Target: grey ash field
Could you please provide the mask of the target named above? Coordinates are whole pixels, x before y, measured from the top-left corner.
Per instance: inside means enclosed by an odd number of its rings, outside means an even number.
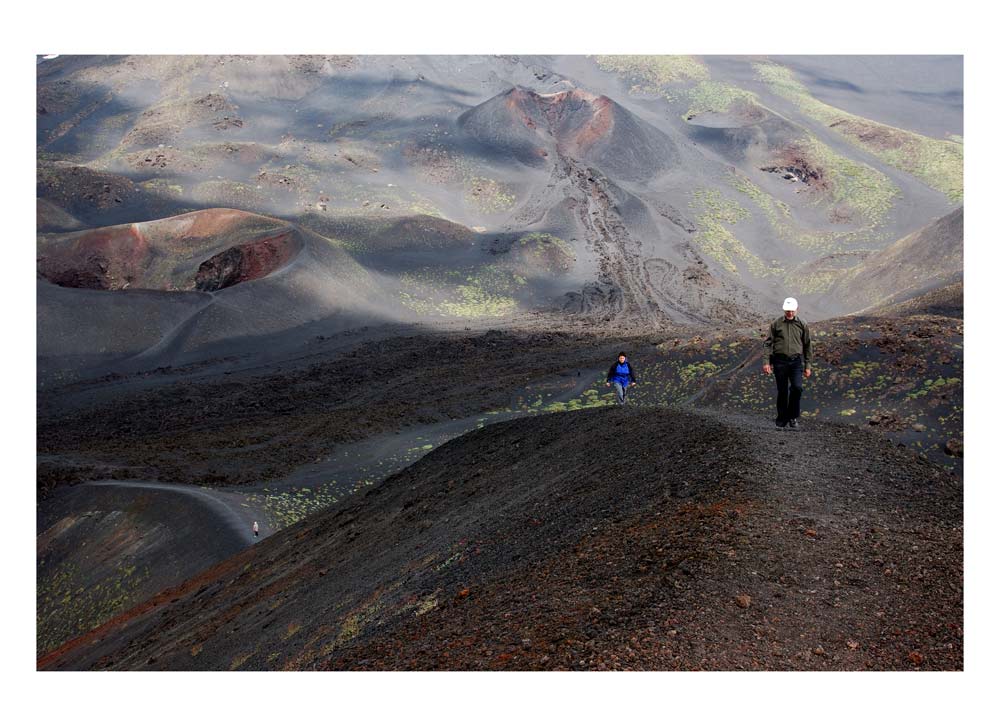
[[[393,56],[61,56],[37,64],[38,667],[68,669],[962,669],[963,224],[961,57]],[[797,297],[815,341],[814,375],[806,384],[801,432],[768,430],[774,384],[761,373],[762,331],[788,294]],[[603,372],[624,347],[641,377],[626,410],[614,410]]]

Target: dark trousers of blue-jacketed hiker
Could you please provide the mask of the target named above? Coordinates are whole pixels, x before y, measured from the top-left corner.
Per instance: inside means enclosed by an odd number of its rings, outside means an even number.
[[[627,396],[628,384],[624,384],[619,381],[612,381],[616,392],[617,400],[618,404],[624,404]]]
[[[777,387],[777,414],[776,423],[783,425],[794,419],[798,418],[800,414],[800,404],[803,387],[803,364],[801,356],[793,356],[773,355],[770,360],[773,367],[773,373]]]

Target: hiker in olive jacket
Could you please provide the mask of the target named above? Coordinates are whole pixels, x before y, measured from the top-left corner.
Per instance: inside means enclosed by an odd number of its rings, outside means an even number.
[[[764,373],[774,375],[777,387],[777,416],[774,423],[777,428],[797,428],[803,387],[803,373],[806,378],[811,377],[811,342],[807,324],[797,316],[798,303],[795,298],[788,297],[783,304],[784,316],[771,322],[764,346],[767,356],[764,366]]]

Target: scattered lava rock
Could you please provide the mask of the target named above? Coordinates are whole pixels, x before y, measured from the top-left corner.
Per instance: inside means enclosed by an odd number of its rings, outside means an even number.
[[[891,412],[880,412],[873,415],[869,418],[869,425],[883,429],[893,431],[903,431],[906,427],[906,422],[901,419],[898,414]]]
[[[925,666],[930,651],[939,670],[962,669],[962,489],[959,479],[869,430],[816,420],[806,436],[777,436],[755,417],[716,411],[636,406],[591,409],[501,422],[452,440],[385,482],[294,525],[216,567],[214,575],[194,580],[40,659],[38,668],[144,668],[171,669],[494,670],[810,670],[891,670]],[[781,522],[823,522],[823,547],[803,547],[801,533]],[[611,455],[604,444],[610,431],[631,442],[629,457]],[[766,612],[762,619],[733,616],[753,602]],[[921,657],[902,658],[917,637]],[[850,639],[866,648],[824,648]],[[882,569],[891,564],[893,575],[888,587]]]

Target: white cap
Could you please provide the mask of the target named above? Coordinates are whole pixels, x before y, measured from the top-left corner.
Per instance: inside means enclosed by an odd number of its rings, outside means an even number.
[[[792,297],[787,297],[784,301],[782,308],[785,311],[795,311],[798,307],[798,303],[796,299]]]

